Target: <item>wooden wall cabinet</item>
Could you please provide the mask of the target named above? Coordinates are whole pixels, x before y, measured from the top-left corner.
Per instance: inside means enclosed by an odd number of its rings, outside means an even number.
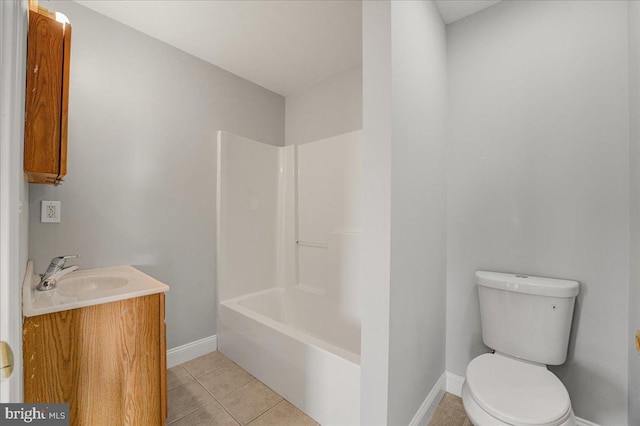
[[[24,401],[30,403],[70,403],[70,425],[102,426],[142,425],[147,426],[164,425],[167,414],[166,371],[166,349],[164,311],[164,292],[125,300],[26,318],[23,327]]]
[[[67,127],[70,59],[71,25],[56,21],[55,17],[44,10],[38,11],[30,10],[27,43],[27,65],[25,122],[24,167],[25,180],[32,183],[51,184],[58,185],[67,173]]]

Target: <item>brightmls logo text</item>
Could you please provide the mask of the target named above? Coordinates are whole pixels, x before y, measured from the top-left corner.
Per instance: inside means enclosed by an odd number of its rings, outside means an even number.
[[[69,408],[68,404],[0,404],[0,423],[3,425],[20,425],[31,424],[41,426],[69,426]]]
[[[39,411],[34,407],[31,407],[31,409],[25,410],[24,408],[20,408],[20,410],[10,410],[9,407],[5,407],[5,420],[22,420],[26,423],[30,423],[34,420],[46,420],[47,418],[45,410]]]

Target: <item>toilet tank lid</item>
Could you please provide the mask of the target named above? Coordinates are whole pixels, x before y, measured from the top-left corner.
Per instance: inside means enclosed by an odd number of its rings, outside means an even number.
[[[543,296],[567,298],[578,296],[579,291],[579,283],[576,281],[530,276],[521,274],[513,274],[484,271],[476,271],[477,284],[480,286],[502,290]]]

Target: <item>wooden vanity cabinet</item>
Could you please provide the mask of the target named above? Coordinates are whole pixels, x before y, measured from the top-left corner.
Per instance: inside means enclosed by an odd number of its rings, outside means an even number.
[[[30,10],[27,43],[27,63],[25,115],[24,164],[25,180],[31,183],[59,184],[67,172],[67,128],[69,81],[71,31],[71,25],[56,21],[55,16],[43,9],[40,11]]]
[[[71,425],[99,426],[104,425],[120,426],[124,425],[143,426],[164,425],[167,414],[166,367],[166,349],[164,311],[165,293],[159,293],[92,306],[26,318],[23,327],[24,401],[30,403],[69,403]]]

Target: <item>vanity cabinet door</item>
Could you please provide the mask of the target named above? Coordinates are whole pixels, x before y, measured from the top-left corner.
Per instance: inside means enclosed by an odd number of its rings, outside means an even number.
[[[29,14],[29,26],[27,40],[27,71],[25,107],[24,173],[26,181],[33,183],[59,184],[67,171],[67,127],[71,26],[57,21],[51,16],[31,10]]]
[[[166,416],[166,349],[164,331],[164,294],[154,294],[125,300],[26,318],[23,327],[23,350],[25,402],[38,403],[69,403],[71,425],[102,426],[142,425],[147,426],[164,425]]]

